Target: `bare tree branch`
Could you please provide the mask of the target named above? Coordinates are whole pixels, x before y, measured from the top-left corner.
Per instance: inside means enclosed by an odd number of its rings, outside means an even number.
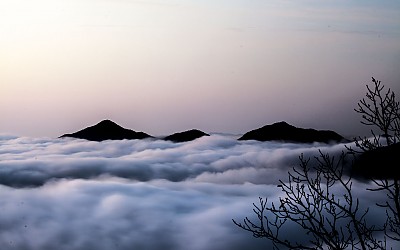
[[[372,78],[373,86],[367,86],[366,97],[360,100],[355,111],[362,115],[361,123],[369,126],[373,126],[379,129],[380,135],[371,130],[372,139],[364,138],[355,139],[356,149],[346,147],[347,151],[342,153],[338,158],[319,151],[319,155],[313,158],[313,162],[302,154],[299,157],[299,165],[288,172],[288,180],[284,181],[280,180],[279,186],[283,194],[277,203],[268,204],[268,199],[259,198],[259,205],[253,204],[253,211],[257,217],[257,221],[253,222],[247,216],[241,224],[233,220],[234,224],[243,229],[252,233],[255,238],[266,238],[272,241],[274,248],[284,247],[290,249],[386,249],[388,239],[400,242],[400,184],[398,179],[373,179],[374,187],[367,190],[386,193],[386,202],[376,204],[378,208],[385,209],[387,220],[382,226],[370,225],[367,220],[369,210],[361,208],[360,201],[352,192],[353,183],[351,175],[346,172],[347,157],[351,155],[356,156],[366,152],[398,143],[400,139],[400,105],[395,98],[395,94],[391,89],[386,90],[379,80]],[[303,230],[307,238],[304,242],[297,242],[287,238],[281,231],[296,224]],[[378,240],[376,234],[384,235],[383,240]]]

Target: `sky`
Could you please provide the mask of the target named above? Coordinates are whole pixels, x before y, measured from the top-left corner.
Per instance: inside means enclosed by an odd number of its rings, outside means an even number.
[[[287,172],[299,164],[298,156],[303,152],[305,157],[316,156],[319,150],[336,157],[344,148],[345,144],[300,144],[250,141],[238,141],[231,136],[213,135],[184,143],[176,143],[160,140],[132,140],[93,142],[69,138],[65,139],[21,137],[0,135],[0,245],[7,250],[34,250],[50,249],[71,250],[108,250],[112,249],[171,250],[272,249],[271,243],[266,239],[254,239],[251,234],[235,226],[232,220],[241,221],[247,216],[255,222],[258,221],[252,211],[252,203],[258,203],[258,197],[267,198],[269,203],[276,203],[283,194],[277,185],[279,180],[287,181]],[[379,227],[385,222],[385,211],[375,205],[387,197],[381,192],[366,191],[370,184],[353,179],[352,194],[359,199],[359,210],[370,209],[366,217],[370,224]],[[286,223],[281,234],[292,240],[304,241],[308,237],[292,225]],[[339,188],[333,186],[330,190],[343,199]],[[394,245],[387,243],[397,250],[400,244]],[[309,166],[315,163],[312,159]]]
[[[252,129],[283,120],[296,126],[335,130],[346,137],[370,131],[359,123],[360,118],[353,110],[373,77],[400,93],[400,2],[388,0],[377,1],[335,0],[322,1],[312,0],[219,0],[215,1],[173,0],[1,0],[0,6],[0,133],[37,137],[55,137],[76,131],[105,119],[110,119],[125,127],[157,136],[195,128],[208,132],[242,134]]]

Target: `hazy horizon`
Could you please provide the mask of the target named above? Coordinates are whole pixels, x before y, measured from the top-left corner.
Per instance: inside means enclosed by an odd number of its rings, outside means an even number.
[[[122,126],[154,135],[163,135],[194,128],[209,132],[240,134],[267,124],[284,121],[296,126],[333,130],[345,136],[368,134],[369,129],[359,123],[360,118],[353,110],[366,91],[365,87],[373,76],[398,93],[400,89],[400,3],[392,1],[323,1],[303,0],[299,1],[223,0],[219,1],[169,0],[139,1],[51,0],[6,0],[0,2],[0,133],[37,137],[55,137],[84,128],[105,119],[111,119]]]

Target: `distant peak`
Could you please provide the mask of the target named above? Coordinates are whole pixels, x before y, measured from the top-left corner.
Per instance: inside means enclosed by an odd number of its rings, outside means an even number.
[[[323,142],[328,143],[332,141],[338,142],[343,140],[344,138],[340,135],[333,131],[324,131],[320,130],[299,128],[289,124],[284,121],[280,121],[271,125],[266,125],[261,128],[256,129],[248,132],[243,135],[239,140],[247,140],[270,141],[280,141],[301,142],[306,143],[319,142]]]
[[[287,126],[293,126],[284,121],[279,121],[281,122],[277,122],[272,125],[279,125],[284,126],[282,125]]]
[[[102,121],[98,123],[98,125],[103,124],[113,124],[118,125],[116,123],[108,119],[104,119],[106,120],[102,120]]]
[[[281,122],[272,123],[274,124],[263,126],[266,127],[273,127],[288,128],[294,128],[296,127],[284,121],[279,121]]]
[[[93,126],[96,127],[102,127],[115,128],[119,127],[117,128],[121,128],[123,127],[114,122],[110,120],[106,119],[107,120],[102,120],[102,121],[95,125]]]
[[[153,137],[145,133],[141,132],[136,132],[132,130],[124,128],[114,122],[110,120],[106,119],[107,120],[103,120],[95,125],[86,128],[71,134],[65,134],[60,137],[71,137],[90,140],[95,141],[111,140],[134,139],[141,139]]]
[[[175,133],[164,138],[165,140],[169,140],[175,142],[184,142],[191,141],[195,139],[199,138],[203,136],[208,136],[210,135],[206,133],[197,129],[192,129],[190,130],[189,130],[182,132]]]

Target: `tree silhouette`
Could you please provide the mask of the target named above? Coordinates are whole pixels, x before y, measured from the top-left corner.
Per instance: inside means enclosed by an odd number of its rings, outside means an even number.
[[[367,90],[366,97],[359,101],[358,108],[354,110],[362,115],[362,123],[366,125],[378,128],[382,135],[376,135],[372,129],[372,139],[366,138],[361,138],[355,139],[356,146],[359,150],[348,148],[349,152],[354,153],[366,153],[380,148],[387,149],[396,145],[398,146],[400,142],[400,104],[396,99],[395,93],[390,88],[385,91],[381,81],[372,78],[373,88],[370,88],[367,84]],[[392,240],[400,241],[400,183],[397,175],[393,175],[392,178],[378,179],[372,177],[372,180],[377,187],[368,190],[375,191],[386,193],[386,202],[376,205],[386,210],[387,218],[384,229],[385,235]]]
[[[396,100],[394,92],[390,90],[384,91],[384,86],[372,77],[373,87],[367,86],[366,98],[359,101],[356,112],[362,114],[362,124],[376,127],[384,134],[378,135],[372,130],[373,139],[365,138],[359,138],[355,140],[356,149],[349,148],[338,157],[331,156],[320,151],[318,156],[306,159],[303,155],[299,156],[300,164],[288,172],[288,181],[280,181],[279,186],[283,193],[278,202],[268,205],[268,199],[259,198],[259,205],[253,204],[253,211],[257,217],[256,223],[247,217],[242,222],[232,221],[239,227],[252,233],[254,237],[271,239],[275,250],[281,247],[293,249],[386,249],[388,239],[400,241],[400,197],[399,180],[395,178],[391,179],[371,179],[376,186],[367,190],[386,193],[386,202],[376,205],[386,211],[386,222],[380,226],[373,225],[367,221],[368,208],[363,209],[352,188],[353,182],[350,169],[355,164],[351,155],[358,157],[367,152],[399,143],[399,127],[400,115],[399,104]],[[300,242],[292,240],[282,233],[286,228],[295,225],[300,227],[308,238]]]

